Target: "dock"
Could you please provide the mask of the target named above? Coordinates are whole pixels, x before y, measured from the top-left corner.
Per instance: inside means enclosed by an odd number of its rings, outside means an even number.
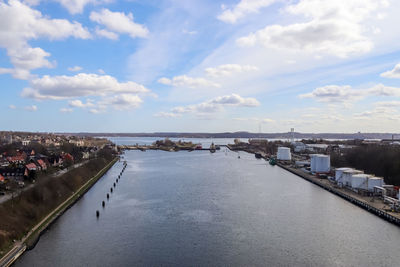
[[[398,226],[400,226],[400,214],[393,212],[389,212],[382,208],[382,201],[377,201],[371,202],[371,200],[368,201],[368,197],[364,197],[350,190],[342,188],[336,188],[329,180],[320,178],[306,173],[300,169],[296,169],[278,162],[277,165],[278,166],[308,181],[338,196],[354,204],[367,211],[376,215],[385,220]],[[377,200],[377,198],[374,199]]]

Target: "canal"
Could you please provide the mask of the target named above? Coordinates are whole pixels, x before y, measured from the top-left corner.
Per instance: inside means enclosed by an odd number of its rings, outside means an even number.
[[[124,158],[129,165],[111,195],[110,189],[122,168],[122,162],[117,163],[87,194],[70,209],[43,235],[35,248],[25,254],[16,262],[16,266],[201,266],[209,265],[220,266],[397,266],[400,261],[400,228],[385,221],[308,182],[276,166],[271,166],[249,154],[231,152],[224,149],[213,154],[206,151],[180,152],[148,151],[127,151]],[[106,201],[105,208],[100,207],[102,200]],[[100,217],[96,218],[95,211],[100,210]],[[107,192],[112,196],[107,202]]]

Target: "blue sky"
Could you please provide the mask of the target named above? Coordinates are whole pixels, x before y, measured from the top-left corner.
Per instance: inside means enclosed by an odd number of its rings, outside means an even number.
[[[1,129],[60,132],[144,132],[167,131],[217,132],[228,131],[279,132],[293,128],[302,132],[400,132],[400,31],[399,22],[400,2],[393,0],[234,0],[230,1],[192,0],[126,1],[108,0],[0,0],[0,92],[3,114],[0,118]]]

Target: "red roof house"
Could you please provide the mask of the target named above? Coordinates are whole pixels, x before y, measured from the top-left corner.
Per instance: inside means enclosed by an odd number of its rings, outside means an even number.
[[[26,165],[26,168],[30,171],[36,171],[37,170],[37,166],[33,163],[30,163]]]
[[[42,170],[46,170],[47,168],[47,166],[45,162],[41,159],[37,160],[37,161],[40,166]]]

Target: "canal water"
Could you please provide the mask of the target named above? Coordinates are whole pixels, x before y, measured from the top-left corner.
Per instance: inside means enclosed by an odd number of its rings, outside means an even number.
[[[304,180],[276,166],[270,166],[263,160],[258,160],[250,154],[230,152],[223,149],[213,154],[206,151],[180,152],[148,151],[127,151],[123,158],[129,164],[112,194],[110,190],[123,166],[121,162],[117,163],[87,194],[53,224],[40,240],[34,249],[26,253],[17,261],[16,266],[255,266],[399,266],[400,228],[389,223]],[[100,207],[103,200],[107,202],[105,208]],[[95,211],[100,210],[100,217],[96,218]],[[111,196],[108,202],[106,198],[108,192]]]

